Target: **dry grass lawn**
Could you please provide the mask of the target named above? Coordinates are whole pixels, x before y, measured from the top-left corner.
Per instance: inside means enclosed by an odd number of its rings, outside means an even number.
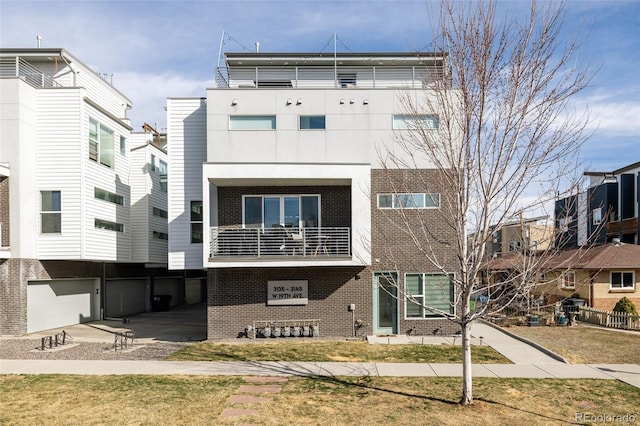
[[[640,332],[630,333],[578,325],[571,327],[530,327],[520,326],[507,328],[510,331],[545,347],[562,356],[572,363],[623,363],[640,364]]]
[[[365,342],[333,341],[304,342],[281,341],[273,342],[261,341],[257,343],[234,344],[212,343],[201,343],[190,346],[169,356],[166,360],[195,361],[295,361],[318,362],[402,362],[431,363],[457,363],[462,362],[460,346],[446,345],[421,345],[417,344],[397,345],[372,345]],[[510,361],[493,349],[485,345],[472,347],[472,362],[477,363],[510,363]]]
[[[5,425],[116,425],[220,425],[254,424],[267,425],[384,425],[449,425],[472,424],[512,425],[516,424],[539,425],[575,423],[577,413],[639,416],[640,389],[612,380],[552,380],[476,378],[474,382],[475,404],[465,408],[456,404],[462,384],[459,378],[354,378],[332,377],[313,378],[291,377],[280,394],[266,395],[274,400],[265,404],[234,404],[233,408],[252,408],[260,410],[258,416],[229,420],[218,418],[224,409],[233,407],[227,400],[230,396],[239,393],[239,386],[244,383],[241,377],[78,376],[50,375],[26,376],[9,375],[0,377],[0,424]]]

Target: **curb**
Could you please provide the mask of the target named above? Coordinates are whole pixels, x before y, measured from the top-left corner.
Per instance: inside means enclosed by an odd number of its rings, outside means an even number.
[[[540,345],[525,338],[508,331],[501,327],[486,320],[482,319],[479,321],[484,324],[492,327],[513,338],[531,346],[553,358],[565,364],[571,364],[565,358],[558,354]]]

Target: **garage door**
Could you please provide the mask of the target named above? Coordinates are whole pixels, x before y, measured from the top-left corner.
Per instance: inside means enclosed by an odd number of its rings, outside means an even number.
[[[74,325],[99,319],[99,279],[83,279],[81,280],[64,280],[30,281],[27,287],[27,333]]]
[[[114,279],[106,281],[105,296],[105,317],[110,318],[118,318],[148,311],[150,297],[148,280],[144,278],[138,278],[136,279]]]
[[[153,287],[154,295],[170,295],[172,296],[170,304],[171,307],[176,306],[181,304],[184,297],[183,282],[182,278],[165,278],[155,277],[153,280]]]

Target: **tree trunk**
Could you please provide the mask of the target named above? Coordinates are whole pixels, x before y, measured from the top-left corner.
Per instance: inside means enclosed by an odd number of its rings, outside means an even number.
[[[459,403],[462,405],[468,405],[473,403],[472,374],[471,345],[471,325],[469,322],[465,322],[461,325],[462,329],[462,343],[461,341],[463,360],[462,364],[463,370],[463,386],[461,399]]]

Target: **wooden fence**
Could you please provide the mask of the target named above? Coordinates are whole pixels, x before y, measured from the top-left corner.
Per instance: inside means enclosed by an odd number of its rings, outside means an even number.
[[[579,316],[580,320],[586,322],[612,328],[640,331],[640,316],[632,314],[599,310],[587,307],[580,307],[579,312]]]

